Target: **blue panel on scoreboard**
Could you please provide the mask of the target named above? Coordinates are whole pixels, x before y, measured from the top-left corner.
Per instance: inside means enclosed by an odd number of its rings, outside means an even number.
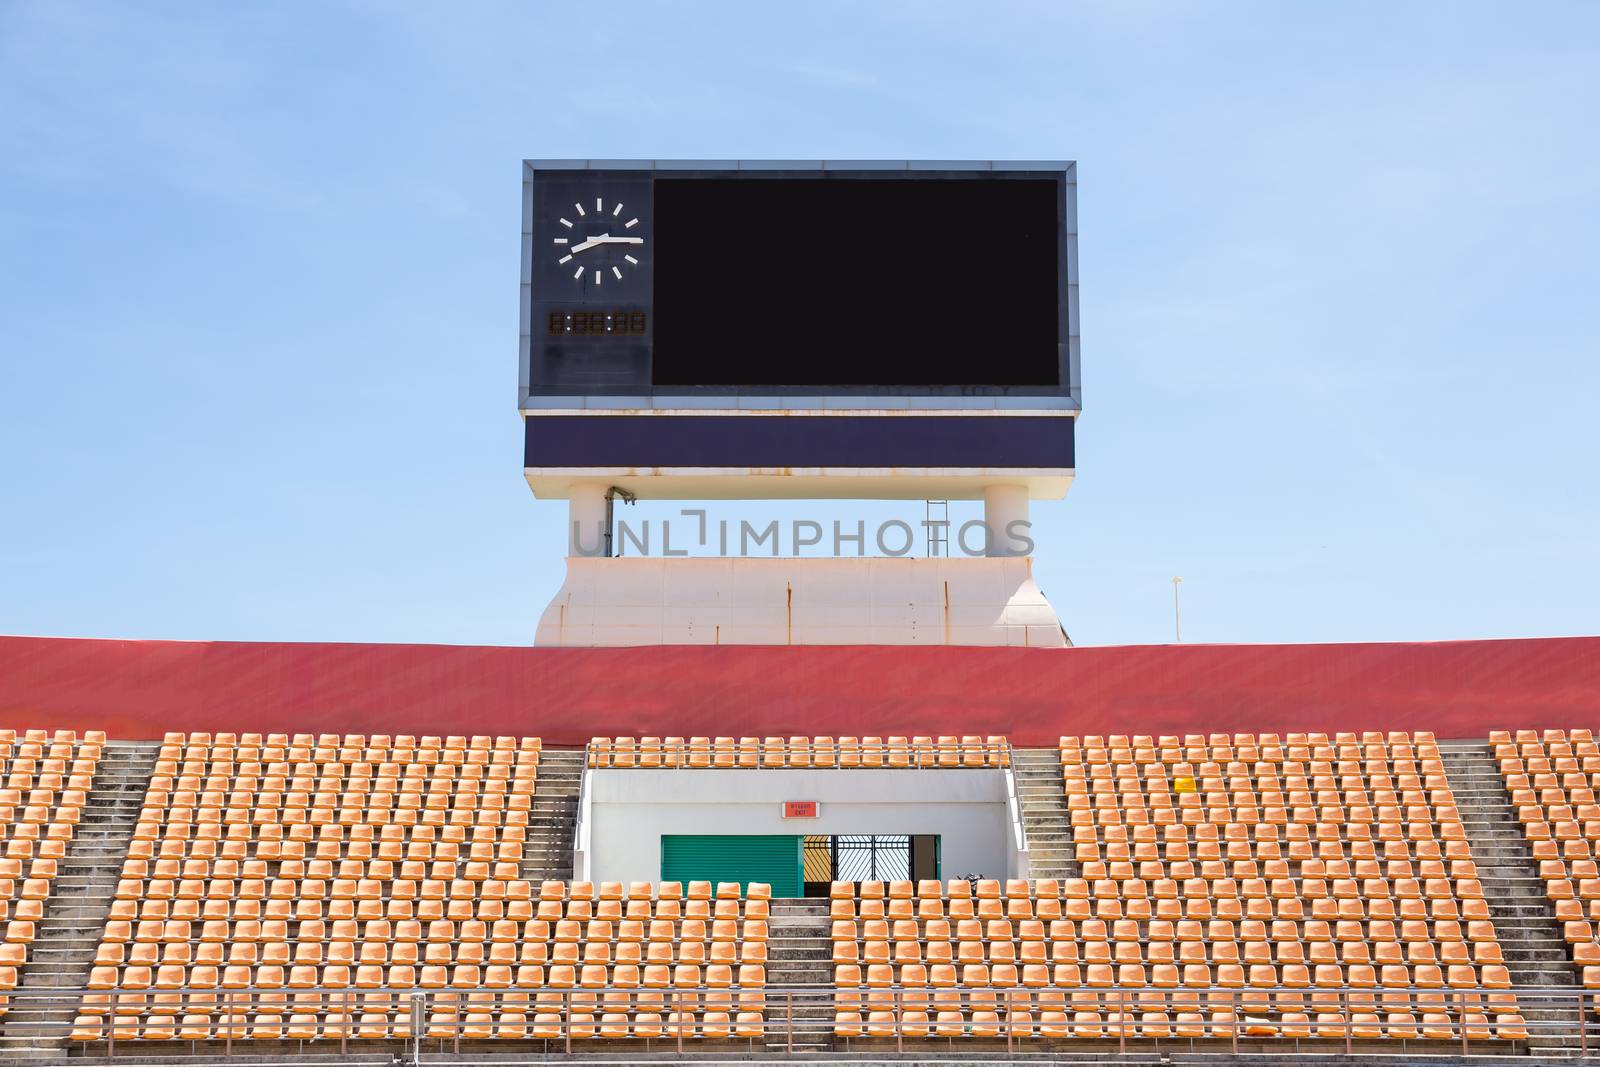
[[[1045,469],[1074,468],[1074,418],[1038,416],[882,416],[858,415],[778,416],[684,415],[623,417],[599,414],[547,416],[525,420],[525,468],[626,467],[749,468],[972,468]]]

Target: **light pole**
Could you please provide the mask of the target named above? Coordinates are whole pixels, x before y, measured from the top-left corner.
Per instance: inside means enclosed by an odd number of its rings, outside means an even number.
[[[1172,578],[1174,602],[1175,643],[1181,643],[1181,609],[1179,588],[1183,580],[1179,575]]]

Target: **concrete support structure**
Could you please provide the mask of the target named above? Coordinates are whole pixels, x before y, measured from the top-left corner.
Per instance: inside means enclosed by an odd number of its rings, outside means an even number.
[[[602,556],[605,551],[606,523],[606,485],[601,482],[574,483],[570,489],[568,529],[569,539],[568,556]]]
[[[1020,545],[1009,530],[1010,525],[1015,521],[1028,522],[1030,491],[1025,484],[998,484],[988,486],[983,490],[984,510],[984,521],[989,531],[987,555],[993,557],[1028,555],[1029,551]]]
[[[630,556],[622,558],[568,558],[565,582],[539,620],[534,644],[542,646],[605,647],[693,644],[750,645],[934,645],[1064,647],[1068,644],[1058,616],[1032,577],[1030,558],[840,558],[658,557]]]

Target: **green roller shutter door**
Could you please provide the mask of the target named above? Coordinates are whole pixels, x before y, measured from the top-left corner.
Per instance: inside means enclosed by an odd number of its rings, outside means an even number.
[[[774,897],[798,897],[802,895],[802,837],[798,835],[663,835],[661,841],[661,878],[667,881],[740,882],[742,888],[750,881],[770,883]]]

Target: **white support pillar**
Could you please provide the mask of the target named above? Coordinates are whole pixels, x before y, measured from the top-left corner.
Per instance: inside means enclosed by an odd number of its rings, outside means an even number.
[[[600,483],[583,483],[570,486],[568,529],[569,539],[568,556],[600,556],[604,554],[607,485]]]
[[[985,554],[991,557],[1027,555],[1008,529],[1012,523],[1018,521],[1027,522],[1029,517],[1029,491],[1027,486],[1018,484],[998,484],[984,487],[984,522],[988,529],[988,550]]]

